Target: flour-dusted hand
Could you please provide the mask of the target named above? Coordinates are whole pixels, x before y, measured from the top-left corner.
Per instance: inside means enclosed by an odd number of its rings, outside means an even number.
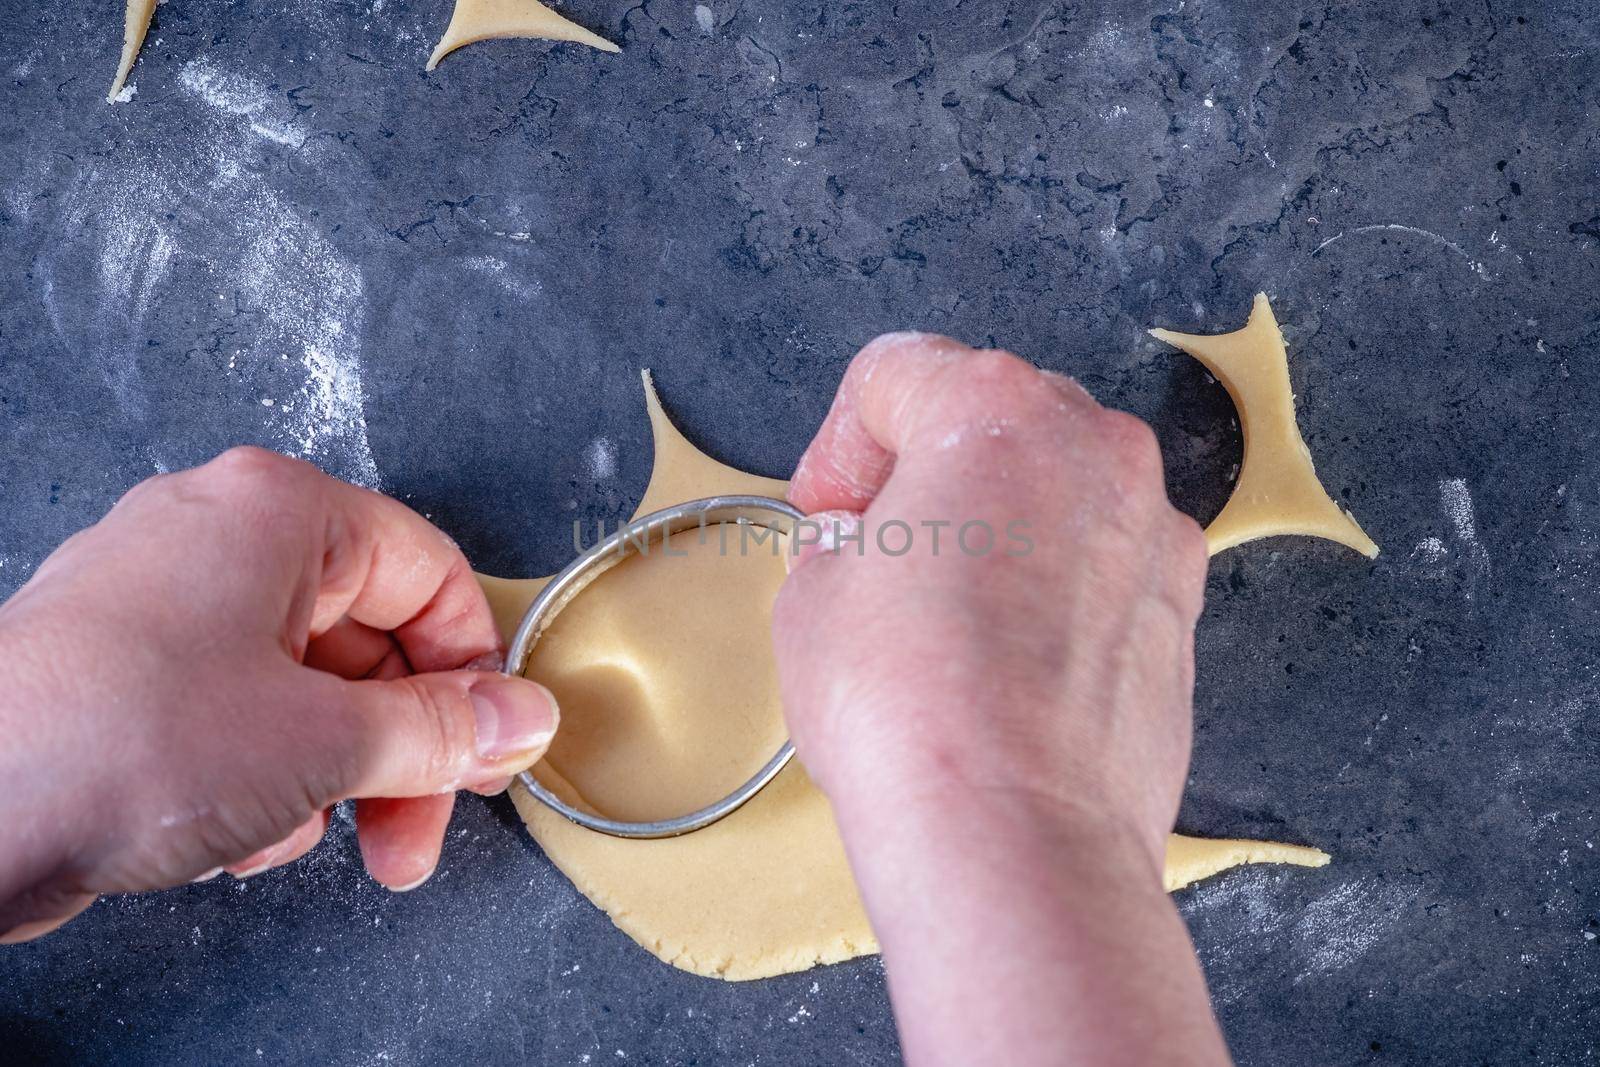
[[[0,935],[13,942],[53,929],[102,894],[169,887],[227,870],[241,876],[288,862],[312,847],[323,834],[329,805],[354,796],[363,857],[374,878],[395,889],[410,888],[433,872],[457,788],[495,789],[544,753],[557,724],[557,708],[542,686],[498,675],[500,642],[488,607],[463,555],[445,535],[395,500],[335,480],[304,463],[258,449],[236,449],[197,469],[150,480],[128,493],[100,523],[68,540],[0,611],[0,782]]]
[[[792,480],[791,499],[821,524],[796,535],[803,547],[775,607],[774,630],[786,715],[801,758],[830,797],[885,960],[908,1059],[918,1063],[1214,1063],[1226,1060],[1187,935],[1161,884],[1164,845],[1177,813],[1191,735],[1192,633],[1202,602],[1206,555],[1203,533],[1166,500],[1155,436],[1138,419],[1102,408],[1076,383],[997,351],[977,351],[940,336],[895,333],[872,342],[851,364],[831,412]]]

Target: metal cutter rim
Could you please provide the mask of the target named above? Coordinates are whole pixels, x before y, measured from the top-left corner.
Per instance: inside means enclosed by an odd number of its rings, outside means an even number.
[[[657,540],[663,543],[675,533],[726,523],[790,530],[806,516],[783,499],[754,495],[725,495],[697,499],[639,517],[590,548],[553,578],[528,607],[510,644],[503,673],[520,677],[535,645],[548,625],[583,589],[616,564]],[[742,785],[708,806],[675,818],[639,822],[615,820],[586,812],[564,802],[535,778],[530,769],[517,774],[517,780],[537,799],[572,822],[591,830],[622,838],[651,839],[679,836],[709,826],[740,808],[776,777],[794,755],[793,745],[787,738],[767,763]],[[782,520],[782,526],[773,522],[775,516]]]

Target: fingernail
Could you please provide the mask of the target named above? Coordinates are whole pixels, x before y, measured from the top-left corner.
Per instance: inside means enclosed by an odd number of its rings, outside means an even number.
[[[489,677],[475,683],[468,693],[475,714],[476,746],[479,757],[487,761],[500,761],[516,756],[537,757],[547,748],[560,719],[555,698],[548,689],[527,679],[507,677]]]
[[[480,655],[463,665],[462,669],[472,671],[495,672],[501,671],[504,666],[504,654],[499,650],[493,650]]]
[[[245,859],[255,861],[251,866],[228,872],[237,880],[241,880],[258,875],[272,868],[287,850],[285,846],[287,842],[280,841]]]
[[[211,880],[222,873],[224,867],[216,867],[206,872],[191,880],[191,884],[195,884]]]
[[[405,893],[417,888],[427,881],[433,876],[435,870],[431,869],[413,882],[403,885],[386,885],[385,888],[394,893]]]

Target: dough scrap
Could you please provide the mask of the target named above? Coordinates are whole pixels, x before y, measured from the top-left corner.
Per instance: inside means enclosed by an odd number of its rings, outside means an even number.
[[[432,71],[446,55],[463,46],[489,39],[521,37],[577,42],[608,52],[620,52],[617,45],[574,23],[534,0],[456,0],[450,23],[427,63],[425,70]]]
[[[106,100],[108,104],[115,103],[127,80],[151,23],[157,0],[128,0],[125,15],[124,42],[118,68]]]
[[[1298,428],[1284,340],[1265,293],[1257,293],[1247,324],[1240,330],[1218,335],[1190,335],[1152,328],[1149,334],[1194,356],[1223,384],[1237,408],[1243,435],[1244,451],[1238,481],[1225,506],[1205,532],[1212,555],[1247,541],[1270,536],[1296,534],[1329,539],[1375,559],[1380,549],[1353,519],[1330,498],[1317,477],[1311,456]]]
[[[557,617],[531,657],[529,674],[553,689],[563,710],[563,729],[536,774],[565,800],[623,818],[657,817],[690,811],[742,781],[768,757],[783,732],[769,633],[771,603],[783,576],[783,560],[762,549],[722,556],[718,542],[689,531],[672,539],[682,557],[636,557],[608,571]],[[796,760],[739,812],[701,831],[669,840],[623,840],[582,829],[543,806],[518,785],[510,790],[517,810],[552,862],[627,935],[668,964],[705,976],[741,981],[772,976],[878,952],[827,801]],[[668,421],[646,373],[643,380],[656,449],[653,473],[636,515],[718,492],[784,496],[787,483],[743,473],[696,450]],[[1238,864],[1276,862],[1320,867],[1329,857],[1317,849],[1261,842],[1170,837],[1164,883],[1170,891]],[[509,635],[545,579],[513,581],[480,576],[502,631]]]
[[[493,38],[540,38],[581,43],[603,51],[620,52],[617,45],[574,23],[534,0],[456,0],[450,23],[424,68],[431,72],[446,55],[462,46]],[[117,102],[147,35],[158,0],[126,0],[124,42],[118,68],[106,100],[108,104]]]

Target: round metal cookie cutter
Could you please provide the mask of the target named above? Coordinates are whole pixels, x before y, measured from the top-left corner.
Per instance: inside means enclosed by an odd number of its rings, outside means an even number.
[[[639,517],[589,549],[553,578],[529,606],[509,646],[504,674],[521,676],[533,647],[557,615],[595,579],[634,553],[647,555],[653,542],[663,545],[675,533],[725,524],[756,526],[788,532],[806,516],[784,500],[756,495],[727,495],[694,500]],[[663,838],[685,834],[719,821],[749,801],[783,769],[794,755],[793,745],[787,739],[772,758],[744,784],[707,807],[674,818],[644,822],[619,821],[581,811],[560,799],[525,769],[516,778],[536,798],[574,823],[595,831],[624,838]]]

